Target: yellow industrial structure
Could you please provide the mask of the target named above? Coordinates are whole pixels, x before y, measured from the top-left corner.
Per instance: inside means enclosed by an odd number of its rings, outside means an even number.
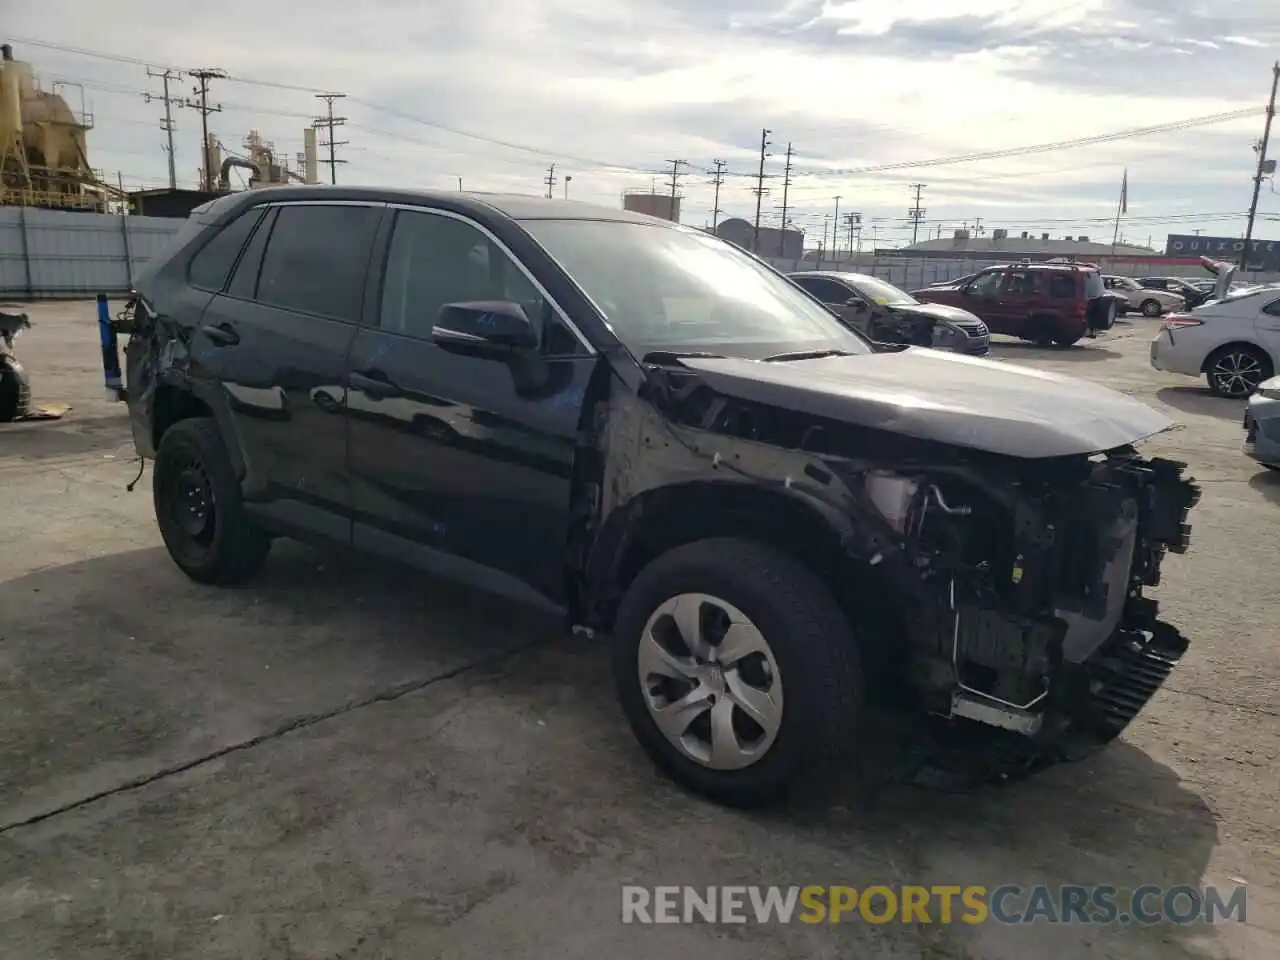
[[[103,182],[102,177],[89,166],[86,147],[86,132],[92,126],[89,117],[76,115],[60,95],[40,89],[30,63],[14,59],[11,45],[0,45],[0,204],[77,209],[105,209],[110,201],[121,196],[118,189]]]

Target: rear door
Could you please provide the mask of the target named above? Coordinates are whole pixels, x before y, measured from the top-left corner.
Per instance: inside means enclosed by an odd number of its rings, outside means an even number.
[[[248,512],[281,531],[297,535],[318,534],[349,543],[351,491],[345,475],[346,457],[344,362],[361,318],[365,283],[374,237],[386,208],[379,204],[344,202],[296,202],[271,206],[255,231],[226,288],[209,302],[198,334],[223,392],[246,468],[242,486]]]
[[[357,546],[414,562],[425,568],[525,600],[547,597],[562,600],[573,463],[585,391],[598,359],[536,279],[489,230],[460,214],[416,206],[397,210],[381,274],[382,282],[375,323],[357,334],[348,367],[349,457]],[[478,300],[505,300],[519,302],[539,332],[539,350],[515,356],[508,362],[460,355],[435,345],[430,334],[442,304]]]

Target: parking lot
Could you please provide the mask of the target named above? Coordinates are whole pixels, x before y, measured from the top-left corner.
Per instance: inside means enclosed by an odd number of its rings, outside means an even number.
[[[1164,689],[1119,742],[1100,756],[1009,786],[957,793],[854,776],[832,797],[766,813],[738,814],[689,797],[658,777],[633,741],[614,702],[602,641],[570,637],[537,615],[405,570],[282,543],[254,585],[222,591],[189,583],[163,551],[152,513],[149,470],[132,494],[124,489],[137,473],[123,405],[104,402],[93,303],[33,305],[33,328],[16,343],[38,403],[72,405],[65,419],[0,426],[0,957],[22,960],[113,958],[645,957],[770,958],[1274,957],[1280,955],[1280,625],[1276,604],[1280,479],[1241,454],[1241,403],[1210,398],[1202,383],[1155,373],[1146,360],[1156,322],[1138,318],[1066,351],[1000,342],[995,357],[1100,381],[1164,409],[1183,426],[1150,442],[1153,452],[1189,462],[1203,489],[1188,553],[1168,558],[1157,598],[1193,646]],[[894,924],[637,926],[621,924],[621,885],[918,884],[1248,885],[1248,922],[1184,926]]]

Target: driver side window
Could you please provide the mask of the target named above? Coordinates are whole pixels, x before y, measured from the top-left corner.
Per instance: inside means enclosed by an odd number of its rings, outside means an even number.
[[[520,304],[539,335],[540,351],[545,355],[565,355],[581,352],[579,340],[561,323],[551,303],[545,299],[515,261],[472,224],[451,217],[427,212],[399,211],[388,251],[382,291],[379,322],[381,329],[428,341],[442,305],[470,301],[503,300]]]
[[[968,290],[971,294],[979,296],[994,296],[999,289],[1003,275],[1002,271],[992,270],[980,274],[970,285]]]

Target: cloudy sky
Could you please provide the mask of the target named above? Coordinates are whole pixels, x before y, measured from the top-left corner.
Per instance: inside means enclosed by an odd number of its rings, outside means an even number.
[[[4,28],[17,54],[79,111],[82,98],[96,121],[89,140],[91,163],[130,186],[167,183],[160,104],[142,96],[162,89],[146,69],[216,67],[230,74],[212,85],[211,128],[233,153],[253,127],[291,159],[302,147],[302,129],[323,107],[315,92],[343,92],[339,182],[498,190],[540,193],[552,162],[557,193],[618,206],[623,190],[668,190],[672,161],[679,160],[684,222],[702,226],[711,219],[714,192],[706,172],[718,158],[728,165],[719,203],[723,215],[754,217],[761,130],[770,129],[762,223],[780,223],[786,145],[795,151],[787,215],[816,239],[834,208],[863,214],[865,240],[909,239],[910,184],[923,182],[924,231],[945,235],[965,224],[1110,238],[1123,169],[1129,169],[1129,215],[1121,226],[1128,241],[1161,245],[1168,232],[1241,236],[1280,32],[1276,0],[451,0],[319,0],[291,4],[222,0],[197,8],[158,0],[47,0],[5,7]],[[1087,138],[1247,109],[1248,117],[1143,136],[965,162],[932,161]],[[199,114],[184,108],[175,114],[178,180],[194,186],[199,159]],[[1256,235],[1280,239],[1280,194],[1265,182]],[[189,78],[173,92],[190,95]]]

